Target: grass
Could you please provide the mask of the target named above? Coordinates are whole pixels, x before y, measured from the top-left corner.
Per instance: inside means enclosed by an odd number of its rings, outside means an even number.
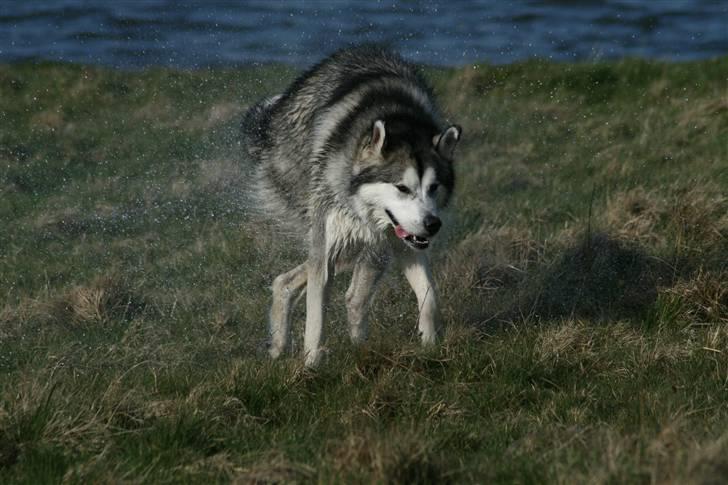
[[[0,463],[0,482],[390,482],[394,483],[631,482],[714,483],[728,471],[728,58],[678,64],[638,61],[568,65],[535,62],[428,72],[444,108],[466,129],[458,163],[458,196],[446,247],[433,254],[447,328],[444,342],[435,349],[420,350],[415,339],[415,299],[399,274],[386,280],[373,308],[371,342],[359,349],[346,342],[342,280],[334,293],[329,330],[330,357],[316,373],[301,369],[301,309],[297,309],[293,356],[274,363],[264,357],[269,286],[276,275],[302,260],[302,252],[285,237],[274,235],[248,213],[236,135],[240,115],[253,99],[279,91],[295,73],[278,67],[190,72],[154,70],[133,73],[62,64],[0,66]]]

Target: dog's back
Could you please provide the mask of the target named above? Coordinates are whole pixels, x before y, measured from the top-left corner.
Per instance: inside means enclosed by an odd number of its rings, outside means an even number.
[[[414,118],[435,130],[441,126],[438,113],[432,102],[429,89],[414,67],[392,52],[375,46],[365,46],[337,52],[301,75],[282,95],[262,101],[249,109],[243,120],[244,152],[255,167],[255,190],[259,207],[267,211],[267,215],[297,230],[310,224],[309,212],[312,192],[330,190],[332,199],[337,197],[337,191],[348,190],[347,184],[351,174],[344,165],[339,168],[336,178],[323,175],[332,163],[344,164],[343,159],[335,155],[351,152],[377,117],[384,117],[387,113],[410,112]],[[335,178],[339,187],[332,187],[330,181]]]

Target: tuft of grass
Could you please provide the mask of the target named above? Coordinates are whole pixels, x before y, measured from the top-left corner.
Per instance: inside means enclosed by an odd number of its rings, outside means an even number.
[[[79,325],[99,325],[116,320],[129,320],[144,309],[144,302],[142,296],[134,293],[133,289],[128,287],[128,283],[113,274],[107,274],[96,278],[87,286],[74,286],[52,304],[52,319],[58,322],[67,322]]]
[[[376,482],[397,483],[630,482],[703,483],[720,481],[728,469],[728,265],[728,106],[725,88],[728,58],[677,64],[631,60],[609,63],[553,64],[535,60],[506,66],[475,65],[459,69],[425,69],[447,113],[466,128],[458,159],[457,197],[448,229],[432,253],[446,327],[443,343],[425,350],[416,343],[416,301],[400,274],[384,280],[371,312],[371,341],[358,349],[347,343],[342,281],[337,282],[330,311],[328,360],[314,372],[304,369],[300,355],[303,308],[296,308],[292,356],[273,363],[265,357],[266,317],[272,278],[300,262],[303,252],[288,235],[272,231],[250,205],[238,142],[239,117],[253,100],[279,92],[296,73],[281,67],[186,72],[156,69],[133,73],[59,63],[0,66],[0,299],[0,482]]]

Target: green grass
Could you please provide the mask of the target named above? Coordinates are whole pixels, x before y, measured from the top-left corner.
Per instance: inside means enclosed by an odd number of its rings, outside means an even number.
[[[372,310],[372,337],[362,349],[347,344],[342,280],[337,283],[332,302],[328,359],[315,373],[301,369],[301,308],[297,309],[293,355],[274,363],[264,357],[269,286],[276,275],[301,261],[303,254],[291,241],[274,235],[248,214],[237,142],[239,117],[250,102],[281,90],[295,73],[281,68],[180,72],[160,69],[134,73],[60,64],[0,66],[0,470],[0,482],[364,482],[426,483],[599,482],[712,482],[728,472],[728,58],[681,64],[636,61],[568,65],[537,62],[428,71],[445,110],[466,129],[458,160],[458,194],[445,249],[435,250],[434,259],[447,329],[443,343],[434,349],[420,350],[415,337],[416,302],[399,274],[385,281]]]

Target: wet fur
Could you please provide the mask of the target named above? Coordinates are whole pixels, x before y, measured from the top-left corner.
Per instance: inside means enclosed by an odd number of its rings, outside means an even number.
[[[394,236],[394,223],[387,213],[387,206],[399,208],[402,230],[409,234],[424,234],[423,218],[446,206],[454,188],[452,153],[461,129],[444,124],[429,88],[415,67],[388,50],[370,46],[339,51],[301,75],[283,94],[259,103],[248,110],[243,122],[243,147],[248,160],[253,164],[255,205],[269,218],[281,224],[286,232],[298,235],[309,250],[307,262],[275,278],[270,316],[271,357],[278,357],[287,347],[292,306],[302,290],[306,288],[305,364],[314,366],[321,358],[327,293],[336,269],[353,268],[352,281],[346,296],[351,339],[356,342],[364,340],[367,334],[366,313],[378,281],[391,262],[397,260],[419,300],[419,328],[424,344],[436,341],[438,316],[434,285],[426,252],[413,249]],[[400,183],[408,173],[410,196],[397,192],[396,184]],[[432,181],[427,188],[422,185],[424,178]]]

